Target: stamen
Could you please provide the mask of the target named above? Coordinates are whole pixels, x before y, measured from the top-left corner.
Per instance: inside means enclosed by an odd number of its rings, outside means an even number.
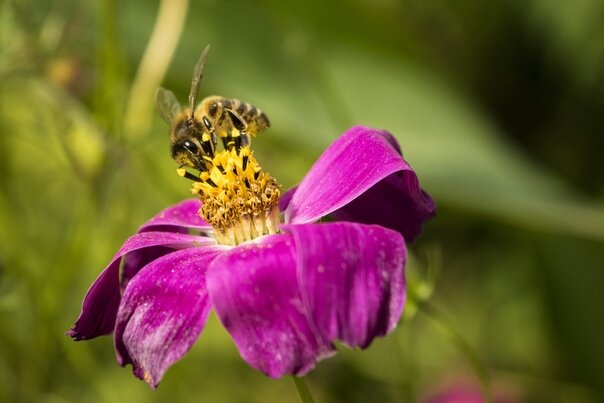
[[[270,175],[262,170],[249,147],[241,147],[238,151],[232,147],[216,153],[206,171],[201,172],[198,181],[193,184],[193,193],[198,195],[202,201],[201,216],[213,226],[216,239],[219,243],[233,245],[265,235],[277,233],[280,222],[280,215],[278,205],[280,194],[279,185]]]
[[[213,180],[209,178],[205,180],[205,184],[206,183],[215,188],[219,187],[212,181]]]
[[[185,178],[196,182],[200,182],[201,180],[200,178],[194,175],[187,171],[183,168],[180,168],[176,170],[178,174],[179,175]]]

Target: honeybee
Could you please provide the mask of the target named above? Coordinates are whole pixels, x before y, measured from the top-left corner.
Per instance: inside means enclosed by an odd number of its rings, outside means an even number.
[[[218,140],[220,137],[224,148],[230,150],[234,148],[238,151],[243,147],[249,145],[251,138],[271,125],[267,116],[259,109],[254,106],[237,99],[214,96],[205,97],[200,104],[196,106],[199,87],[203,76],[210,46],[208,45],[202,53],[195,66],[188,100],[189,104],[187,108],[183,107],[172,92],[160,87],[156,92],[156,106],[160,114],[170,127],[171,153],[172,158],[182,167],[189,167],[202,172],[207,170],[210,166],[215,153]],[[193,174],[185,173],[186,178],[198,180]]]

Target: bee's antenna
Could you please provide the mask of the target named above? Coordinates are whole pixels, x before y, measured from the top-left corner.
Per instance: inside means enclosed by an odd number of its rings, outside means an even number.
[[[189,97],[189,106],[191,113],[191,117],[193,117],[200,83],[204,72],[204,66],[207,60],[208,55],[210,47],[208,44],[204,50],[201,55],[194,69],[193,77]]]

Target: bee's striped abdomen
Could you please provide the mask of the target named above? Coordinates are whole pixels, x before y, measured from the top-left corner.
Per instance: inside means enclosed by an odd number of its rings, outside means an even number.
[[[200,113],[206,116],[212,124],[217,134],[222,137],[231,135],[234,130],[233,124],[226,110],[229,110],[237,116],[245,125],[245,129],[248,135],[254,136],[261,131],[271,126],[267,116],[258,108],[250,104],[237,99],[226,98],[218,96],[211,96],[204,99],[198,108],[196,113]]]

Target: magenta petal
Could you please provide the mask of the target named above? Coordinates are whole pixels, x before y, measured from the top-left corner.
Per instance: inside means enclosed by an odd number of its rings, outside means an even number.
[[[279,210],[282,212],[286,210],[298,187],[299,186],[294,186],[283,193],[279,199]]]
[[[347,131],[328,148],[314,165],[295,191],[289,203],[281,203],[282,207],[287,206],[285,213],[285,222],[294,224],[314,222],[331,213],[339,220],[344,219],[356,222],[378,224],[397,230],[411,241],[420,232],[422,223],[434,214],[435,204],[426,193],[421,190],[416,175],[407,162],[402,158],[398,144],[392,135],[384,131],[358,126]]]
[[[285,212],[285,222],[294,224],[313,222],[343,206],[361,194],[380,180],[395,172],[408,168],[398,153],[378,130],[357,126],[347,131],[334,142],[319,158],[302,181],[295,192]]]
[[[421,232],[423,223],[435,215],[435,202],[420,188],[417,177],[412,170],[395,172],[377,183],[358,197],[339,209],[331,213],[331,217],[337,221],[350,221],[359,223],[380,225],[400,232],[408,242],[413,242]]]
[[[189,229],[198,229],[204,231],[211,230],[211,226],[201,218],[198,212],[201,207],[201,203],[199,199],[188,199],[167,208],[157,214],[139,228],[138,232],[155,231],[161,231],[187,233]]]
[[[262,238],[260,242],[243,244],[218,257],[212,262],[208,274],[208,290],[216,312],[221,321],[233,338],[243,359],[251,366],[273,378],[278,378],[285,374],[303,375],[312,369],[317,361],[333,353],[332,346],[322,342],[312,329],[303,306],[296,276],[295,252],[291,235],[275,235]]]
[[[74,325],[66,334],[77,340],[90,339],[102,335],[111,333],[114,328],[116,316],[120,300],[120,262],[124,257],[123,268],[123,279],[124,283],[141,269],[144,265],[157,258],[176,249],[181,249],[203,244],[214,243],[208,238],[177,233],[155,232],[138,233],[128,239],[116,254],[112,260],[95,281],[88,291],[84,299],[79,317]]]
[[[317,329],[326,340],[331,341],[338,339],[352,347],[367,347],[375,337],[382,336],[394,329],[401,316],[406,297],[404,270],[406,255],[406,250],[403,238],[398,232],[378,226],[349,223],[323,223],[321,224],[287,225],[282,228],[293,235],[296,247],[298,266],[298,281],[302,290],[304,303]]]
[[[123,367],[130,362],[133,366],[133,373],[153,387],[157,386],[167,369],[190,349],[201,333],[211,308],[206,288],[206,273],[208,265],[222,250],[199,247],[173,252],[148,264],[131,281],[126,288],[118,312],[115,333],[115,347],[118,361]]]

